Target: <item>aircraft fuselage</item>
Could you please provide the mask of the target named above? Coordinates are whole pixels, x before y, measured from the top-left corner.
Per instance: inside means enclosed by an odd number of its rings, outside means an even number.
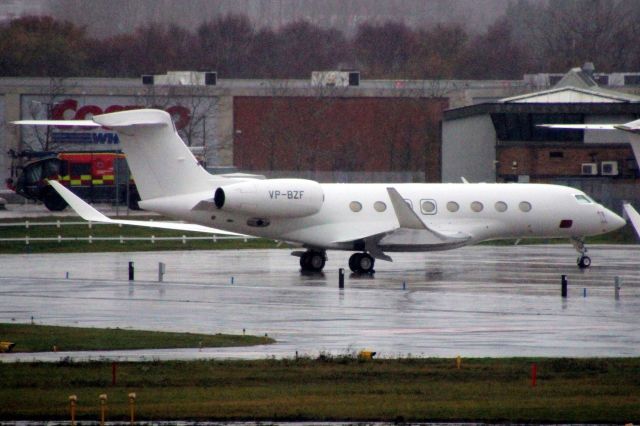
[[[367,236],[379,234],[378,246],[385,251],[419,251],[444,250],[487,240],[515,238],[566,238],[596,235],[612,231],[624,225],[624,219],[589,198],[581,191],[564,186],[541,184],[321,184],[324,199],[318,213],[302,217],[261,217],[214,208],[204,210],[191,210],[202,199],[211,199],[215,188],[208,193],[197,193],[176,197],[145,200],[140,204],[144,208],[187,221],[239,233],[286,241],[313,248],[354,250],[354,243]],[[387,190],[394,187],[425,226],[451,238],[442,239],[425,230],[398,228],[398,220]]]

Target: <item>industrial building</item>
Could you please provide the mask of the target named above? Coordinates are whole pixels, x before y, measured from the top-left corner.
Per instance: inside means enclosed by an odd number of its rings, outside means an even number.
[[[209,168],[216,170],[233,168],[272,176],[293,175],[327,181],[440,181],[440,125],[443,111],[448,108],[522,92],[528,87],[524,81],[448,81],[361,80],[358,72],[317,72],[308,80],[219,80],[215,73],[174,72],[163,76],[144,76],[139,79],[94,79],[0,78],[0,116],[4,123],[0,135],[0,152],[91,150],[118,149],[117,134],[106,129],[95,130],[60,128],[20,128],[6,124],[11,121],[30,118],[82,119],[92,115],[136,107],[160,107],[173,115],[180,134],[189,145],[200,148],[200,153]],[[3,179],[11,175],[12,169],[19,161],[3,154],[0,158],[0,173]]]
[[[326,182],[401,181],[428,182],[459,181],[461,176],[473,181],[551,181],[565,183],[637,183],[637,166],[631,159],[630,149],[618,138],[584,132],[555,132],[535,127],[538,123],[568,122],[627,121],[640,115],[640,97],[629,93],[638,90],[639,73],[589,74],[577,69],[564,76],[545,74],[525,75],[522,80],[487,81],[475,80],[363,80],[357,71],[332,71],[315,73],[306,80],[237,80],[220,78],[214,73],[177,72],[134,79],[57,78],[0,78],[0,179],[5,180],[24,159],[11,157],[7,152],[39,151],[118,150],[118,135],[108,129],[40,128],[12,126],[10,121],[35,118],[82,119],[92,115],[138,107],[161,107],[172,115],[180,134],[211,170],[238,170],[272,176],[299,176]],[[585,176],[583,164],[590,164],[597,173]],[[610,83],[605,90],[596,81]]]
[[[564,124],[623,123],[640,118],[640,96],[623,91],[616,91],[598,85],[597,81],[612,81],[609,75],[597,76],[587,67],[573,69],[559,79],[552,88],[504,98],[497,101],[450,109],[444,112],[442,139],[443,146],[442,165],[442,181],[447,182],[459,181],[462,175],[470,181],[505,182],[541,182],[561,184],[583,189],[611,207],[619,209],[622,200],[640,201],[640,171],[623,132],[604,132],[593,130],[555,130],[539,127],[540,124]],[[627,78],[626,82],[637,83],[634,79]]]

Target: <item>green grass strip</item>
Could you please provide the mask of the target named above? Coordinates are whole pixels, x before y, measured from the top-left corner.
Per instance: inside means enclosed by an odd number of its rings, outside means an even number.
[[[456,368],[455,359],[385,359],[364,361],[352,356],[276,360],[119,363],[117,383],[112,387],[111,363],[36,363],[0,364],[0,420],[61,420],[69,418],[68,395],[78,395],[78,418],[96,421],[99,417],[99,394],[108,393],[108,421],[126,421],[128,417],[127,393],[137,392],[136,419],[142,421],[169,420],[326,421],[352,421],[356,422],[389,421],[401,422],[440,421],[555,423],[619,423],[636,422],[640,417],[640,359],[544,359],[505,358],[491,359],[463,359],[461,369]],[[531,362],[536,362],[538,369],[537,387],[531,387]]]
[[[211,335],[202,334],[164,332],[116,329],[81,328],[23,324],[6,324],[0,324],[0,341],[9,341],[15,343],[14,352],[36,352],[53,351],[54,345],[58,351],[119,350],[218,347],[248,346],[275,343],[274,340],[265,336],[215,334]]]

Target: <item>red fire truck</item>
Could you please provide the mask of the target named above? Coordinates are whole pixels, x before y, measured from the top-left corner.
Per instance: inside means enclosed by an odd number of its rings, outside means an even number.
[[[50,211],[59,211],[65,209],[67,204],[47,182],[51,179],[59,181],[80,197],[89,202],[106,202],[122,204],[126,204],[132,209],[139,209],[138,204],[140,198],[134,183],[129,174],[124,154],[116,152],[62,152],[58,153],[39,153],[38,158],[30,161],[24,165],[15,185],[15,192],[29,199],[42,201]]]

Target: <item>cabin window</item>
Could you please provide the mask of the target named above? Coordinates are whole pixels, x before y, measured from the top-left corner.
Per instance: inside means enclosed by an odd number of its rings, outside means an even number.
[[[459,209],[459,204],[453,201],[449,201],[446,206],[448,211],[453,212],[457,212]]]
[[[499,201],[495,203],[495,207],[496,211],[500,212],[504,212],[507,211],[508,207],[506,203],[502,201]]]
[[[380,201],[376,201],[374,204],[374,209],[378,212],[382,212],[386,211],[387,206],[386,205],[384,202]]]
[[[572,220],[568,219],[563,219],[565,220],[561,220],[559,227],[559,228],[563,229],[567,229],[572,227]]]
[[[575,194],[574,196],[578,202],[578,203],[585,204],[589,204],[593,203],[593,199],[592,201],[588,196],[581,194]]]
[[[478,201],[475,201],[471,203],[471,210],[475,212],[481,212],[483,209],[483,205],[482,203]]]
[[[531,211],[532,207],[532,206],[529,202],[523,201],[519,203],[519,209],[523,212],[527,212]]]
[[[356,201],[352,201],[349,205],[350,209],[354,212],[358,212],[362,210],[362,205],[360,202]]]
[[[421,200],[421,205],[420,205],[422,213],[428,215],[436,214],[437,212],[437,206],[435,201],[433,200]]]

